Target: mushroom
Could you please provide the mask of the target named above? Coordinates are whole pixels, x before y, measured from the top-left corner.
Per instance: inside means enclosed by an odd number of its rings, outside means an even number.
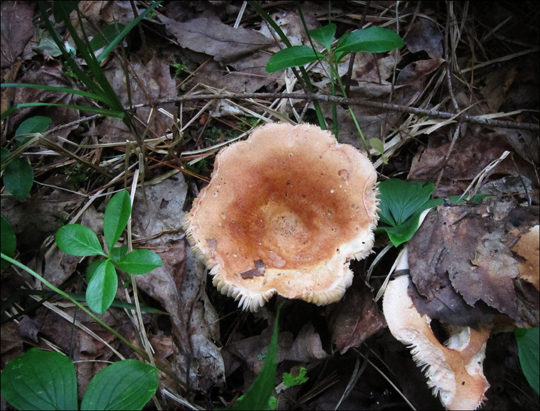
[[[195,199],[190,213],[186,215],[184,223],[188,239],[195,253],[204,259],[213,277],[213,283],[222,293],[235,298],[243,309],[255,310],[262,306],[276,293],[287,298],[301,299],[321,306],[340,300],[354,278],[349,266],[350,259],[362,259],[371,252],[374,240],[373,231],[378,219],[377,204],[376,172],[369,159],[351,145],[337,143],[334,136],[314,125],[293,125],[282,123],[271,123],[256,129],[247,140],[230,145],[217,155],[211,181]]]
[[[425,372],[429,385],[433,390],[434,396],[439,395],[444,408],[452,410],[472,410],[478,408],[485,399],[484,394],[490,386],[483,373],[483,361],[485,357],[485,347],[491,331],[491,327],[482,327],[478,330],[467,327],[447,326],[447,330],[450,336],[445,345],[441,344],[430,327],[431,318],[420,315],[407,291],[410,279],[408,275],[402,275],[391,281],[386,289],[383,302],[383,310],[390,331],[395,338],[404,344],[410,346],[413,357],[416,362]]]
[[[539,277],[540,269],[539,258],[540,254],[539,249],[539,225],[534,225],[527,233],[523,234],[512,248],[512,251],[516,254],[516,258],[519,263],[519,270],[521,278],[533,284],[536,289],[539,290]]]

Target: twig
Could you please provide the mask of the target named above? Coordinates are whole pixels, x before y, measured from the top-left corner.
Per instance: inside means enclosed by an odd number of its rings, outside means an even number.
[[[429,110],[395,104],[374,102],[359,98],[346,98],[335,96],[319,94],[274,93],[232,93],[228,94],[205,94],[182,96],[174,98],[155,101],[153,105],[179,102],[205,100],[242,99],[272,99],[285,98],[301,100],[320,101],[350,105],[356,105],[365,107],[381,109],[389,111],[399,112],[439,119],[452,119],[467,123],[484,125],[484,126],[526,130],[533,131],[540,131],[540,125],[531,123],[525,123],[510,121],[492,120],[479,116],[471,116],[463,114],[459,115],[452,113],[433,110]],[[146,105],[139,105],[135,107],[148,106]]]

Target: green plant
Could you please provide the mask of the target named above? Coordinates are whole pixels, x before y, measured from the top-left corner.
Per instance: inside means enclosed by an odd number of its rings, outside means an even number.
[[[3,216],[0,217],[1,221],[1,253],[7,256],[12,258],[15,254],[16,246],[16,237],[13,229],[7,219]],[[4,268],[9,266],[9,263],[3,259],[1,261],[1,267]]]
[[[540,360],[540,329],[537,327],[528,329],[520,328],[515,328],[514,333],[517,341],[519,353],[519,359],[522,370],[527,380],[536,393],[539,394],[540,376],[539,378]]]
[[[79,1],[58,1],[53,3],[53,13],[56,22],[65,24],[75,44],[77,50],[85,62],[90,72],[89,74],[80,67],[74,57],[66,48],[64,43],[54,28],[46,13],[46,2],[38,1],[42,20],[50,36],[58,48],[65,61],[71,69],[71,74],[82,82],[89,91],[78,90],[69,88],[32,84],[14,83],[4,83],[0,87],[21,87],[41,89],[79,95],[105,104],[108,108],[64,104],[35,102],[21,103],[10,108],[0,115],[2,120],[15,110],[28,107],[49,106],[56,106],[65,107],[88,111],[122,119],[131,130],[132,130],[130,117],[126,115],[126,111],[105,75],[100,64],[130,31],[137,24],[161,3],[155,2],[126,26],[116,25],[112,27],[104,28],[100,34],[90,41],[84,30],[84,25],[78,7]],[[76,11],[83,36],[82,39],[71,22],[70,15],[71,11]],[[104,44],[108,44],[98,56],[93,53]]]
[[[2,372],[1,386],[2,396],[15,408],[23,410],[74,410],[79,409],[77,402],[77,385],[75,368],[72,362],[64,355],[56,352],[42,351],[33,347],[27,353],[10,361]],[[96,374],[91,381],[85,393],[80,406],[80,410],[141,410],[158,388],[157,369],[138,360],[129,359],[114,363]]]
[[[307,370],[305,366],[301,366],[298,370],[298,372],[294,374],[298,374],[294,376],[292,372],[290,373],[285,372],[283,375],[283,384],[289,387],[294,387],[292,386],[300,385],[308,381],[310,377],[306,377]]]
[[[28,195],[32,187],[34,175],[33,170],[31,166],[26,159],[20,158],[19,153],[23,150],[17,150],[13,153],[2,147],[1,150],[1,158],[3,174],[3,179],[6,190],[12,194],[17,200],[24,200]],[[21,123],[15,133],[15,144],[22,149],[29,138],[21,137],[28,134],[41,133],[45,132],[48,128],[52,120],[50,118],[41,116],[36,116],[27,119]]]
[[[421,214],[426,210],[444,204],[445,200],[459,204],[465,203],[465,200],[460,200],[460,196],[453,196],[445,199],[441,198],[428,200],[436,187],[433,183],[409,182],[397,179],[388,179],[379,184],[380,197],[379,212],[380,222],[388,226],[379,225],[375,233],[386,232],[392,244],[396,247],[410,240],[419,227],[419,221]],[[487,195],[478,195],[473,198],[473,203],[477,203],[483,200]]]
[[[341,59],[350,53],[361,52],[382,53],[402,47],[405,43],[398,34],[388,29],[374,26],[345,34],[337,41],[334,48],[333,44],[337,27],[333,22],[318,29],[306,31],[311,38],[323,45],[326,50],[326,55],[317,51],[314,46],[308,47],[303,45],[295,46],[288,45],[286,49],[280,51],[271,57],[266,67],[267,72],[273,72],[287,68],[298,67],[317,61],[324,60],[328,62],[330,70],[330,76],[331,94],[335,95],[335,84],[336,79],[343,96],[347,97],[345,88],[338,73],[338,64]],[[367,148],[368,145],[350,106],[349,111],[361,138]],[[334,117],[334,135],[338,135],[336,107],[334,103],[333,109]],[[378,140],[373,147],[379,151],[382,144],[377,138],[372,140]]]
[[[114,195],[107,206],[104,217],[104,236],[109,254],[105,253],[96,234],[91,230],[83,225],[71,224],[61,227],[56,234],[56,239],[58,246],[63,252],[76,256],[101,256],[105,258],[95,260],[88,266],[86,273],[88,284],[86,295],[88,306],[94,311],[101,314],[111,306],[117,291],[118,283],[116,268],[133,275],[144,274],[163,265],[160,257],[155,253],[149,250],[141,249],[128,252],[128,245],[115,246],[126,227],[131,211],[130,198],[128,192],[124,190]]]
[[[277,360],[278,327],[279,313],[281,308],[281,304],[277,310],[273,333],[266,357],[262,369],[251,386],[247,389],[246,393],[238,399],[231,410],[269,410],[275,401],[271,399],[274,387],[276,376]]]

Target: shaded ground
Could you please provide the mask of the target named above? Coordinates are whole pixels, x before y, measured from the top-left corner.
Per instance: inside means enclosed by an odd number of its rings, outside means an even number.
[[[280,380],[276,382],[279,409],[335,409],[391,409],[442,409],[407,350],[386,329],[379,302],[373,302],[399,252],[392,247],[374,267],[373,261],[389,242],[384,235],[377,236],[374,254],[366,260],[350,264],[356,279],[341,302],[324,307],[275,297],[256,313],[242,312],[233,300],[220,294],[212,285],[206,269],[196,261],[186,241],[181,222],[198,192],[209,180],[215,155],[224,144],[243,137],[255,126],[266,121],[317,122],[312,101],[267,95],[240,99],[238,93],[305,93],[290,70],[268,74],[264,69],[271,55],[280,48],[271,31],[249,4],[243,11],[241,1],[167,2],[128,35],[122,47],[105,61],[102,68],[123,105],[145,105],[132,110],[143,146],[121,121],[65,108],[50,107],[19,110],[2,123],[2,148],[15,149],[14,133],[24,120],[37,115],[52,118],[50,129],[22,154],[34,168],[34,183],[28,198],[18,202],[2,187],[2,213],[17,233],[17,259],[69,292],[84,294],[86,268],[90,261],[62,254],[54,245],[54,233],[65,223],[79,222],[102,234],[102,215],[111,192],[130,186],[137,172],[144,175],[144,188],[137,187],[131,224],[133,247],[154,249],[162,258],[164,267],[136,278],[138,289],[120,289],[116,298],[160,309],[168,314],[141,314],[142,324],[133,311],[113,307],[100,318],[136,345],[151,344],[158,367],[169,372],[161,374],[157,400],[165,410],[189,408],[166,395],[167,390],[199,409],[226,408],[249,386],[262,366],[277,306],[283,302],[278,355]],[[395,178],[436,183],[435,198],[461,195],[491,162],[511,153],[485,174],[477,193],[491,193],[532,207],[528,221],[538,223],[538,103],[539,89],[538,6],[530,2],[369,2],[305,2],[300,5],[309,30],[333,22],[338,26],[337,37],[371,23],[398,31],[408,45],[396,51],[382,54],[359,53],[339,64],[339,74],[349,89],[349,97],[399,106],[391,110],[357,104],[352,107],[365,136],[384,142],[384,155],[369,148],[380,179]],[[32,347],[46,349],[55,346],[76,361],[81,394],[102,364],[87,360],[119,361],[111,346],[128,359],[136,356],[112,334],[64,302],[54,299],[45,304],[20,291],[44,288],[24,272],[10,268],[2,270],[2,343],[2,366]],[[46,41],[46,32],[34,23],[39,15],[35,2],[3,2],[2,7],[2,82],[22,82],[76,88],[81,87]],[[487,345],[485,373],[490,384],[484,409],[538,409],[538,398],[521,373],[513,333],[493,334]],[[108,2],[81,2],[80,9],[90,36],[112,22],[127,24],[145,5],[122,1]],[[310,45],[294,2],[261,2],[293,44]],[[16,103],[38,101],[91,106],[95,101],[38,89],[2,88],[2,111]],[[338,140],[366,151],[345,104],[337,104]],[[317,94],[330,94],[330,80],[323,64],[307,67]],[[486,124],[444,119],[424,112],[410,114],[410,108],[485,117]],[[290,389],[280,384],[283,372],[296,372],[305,365],[309,381]],[[332,104],[321,103],[329,128],[333,128]],[[56,28],[69,44],[70,38],[63,27]],[[215,94],[216,99],[195,97],[201,94]],[[95,332],[101,339],[89,335],[82,325]],[[369,287],[364,285],[370,268]]]

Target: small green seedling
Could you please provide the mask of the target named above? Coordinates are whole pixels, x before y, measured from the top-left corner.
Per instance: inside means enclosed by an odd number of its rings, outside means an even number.
[[[86,295],[88,306],[94,311],[101,314],[110,307],[116,295],[118,283],[116,268],[133,275],[145,274],[162,265],[160,257],[155,253],[149,250],[141,249],[128,252],[128,245],[115,246],[126,227],[131,211],[130,197],[127,191],[123,190],[114,195],[107,206],[104,217],[104,232],[105,242],[109,251],[109,255],[105,253],[96,234],[87,227],[77,224],[69,224],[59,229],[56,235],[57,246],[64,252],[76,256],[99,256],[106,257],[94,261],[87,267],[86,274],[88,284]]]
[[[266,66],[266,72],[273,72],[289,68],[300,67],[313,62],[327,60],[329,67],[331,94],[335,95],[334,83],[336,79],[343,97],[347,97],[345,88],[339,75],[338,64],[346,55],[357,52],[381,53],[397,49],[405,45],[403,39],[396,33],[388,29],[374,26],[345,34],[333,45],[337,27],[333,22],[325,26],[307,32],[310,38],[323,45],[326,50],[326,55],[313,48],[302,45],[294,46],[290,45],[272,56]],[[350,106],[349,112],[366,147],[368,145]],[[334,102],[333,109],[334,133],[337,137],[337,117],[336,106]]]
[[[388,29],[374,26],[348,33],[341,37],[334,48],[332,46],[337,28],[335,24],[331,23],[315,30],[309,30],[308,33],[312,38],[323,45],[328,53],[328,57],[310,47],[301,45],[289,47],[278,52],[270,58],[266,68],[267,72],[273,72],[293,67],[300,66],[320,60],[324,59],[328,60],[332,67],[344,57],[348,54],[355,52],[364,52],[381,53],[393,50],[403,46],[405,43],[398,34]]]
[[[288,387],[291,387],[303,384],[309,380],[309,377],[306,377],[307,370],[305,366],[301,366],[298,370],[297,375],[293,375],[293,373],[289,373],[285,372],[283,375],[283,384]]]
[[[106,108],[90,105],[83,106],[68,104],[40,102],[31,102],[16,104],[2,113],[0,119],[4,119],[14,111],[22,108],[33,107],[57,106],[93,112],[111,117],[122,119],[130,129],[131,127],[130,118],[102,69],[101,64],[124,38],[139,22],[150,14],[162,2],[155,2],[125,26],[120,24],[104,27],[101,33],[89,41],[84,29],[83,19],[78,7],[80,1],[57,1],[52,4],[52,8],[55,22],[59,24],[64,23],[75,45],[75,49],[85,63],[90,73],[82,69],[72,53],[72,48],[68,49],[62,39],[56,31],[47,14],[47,1],[38,1],[42,21],[50,38],[56,45],[55,54],[59,51],[71,70],[71,75],[81,81],[89,91],[80,90],[69,88],[34,84],[12,83],[2,83],[0,87],[20,87],[41,89],[82,96],[104,104]],[[75,12],[79,27],[82,31],[82,37],[73,24],[70,15]],[[103,50],[96,57],[95,52],[100,45]]]
[[[235,404],[233,405],[232,410],[266,410],[275,409],[276,403],[276,399],[272,395],[276,378],[277,362],[278,326],[279,313],[281,308],[281,304],[277,310],[273,333],[270,344],[268,348],[267,355],[261,371],[257,376],[255,380],[243,396],[239,397]]]
[[[539,394],[540,376],[539,378],[540,360],[540,331],[539,327],[527,329],[521,328],[515,328],[514,333],[517,341],[519,353],[519,358],[522,370],[527,380],[536,393]]]
[[[76,371],[73,363],[65,355],[55,352],[43,351],[33,347],[25,354],[10,361],[2,372],[1,387],[2,396],[15,408],[21,410],[78,410]],[[158,387],[157,369],[138,360],[130,359],[113,363],[94,376],[85,393],[80,406],[80,410],[141,410],[155,393]]]
[[[380,223],[388,225],[384,226],[380,225],[375,232],[386,232],[392,244],[396,247],[410,240],[418,229],[420,216],[426,210],[445,203],[443,198],[428,200],[436,187],[433,183],[409,182],[397,179],[389,179],[379,184],[380,199],[379,210]],[[459,200],[460,196],[453,196],[446,199],[446,200],[460,204],[465,203],[465,200]],[[478,202],[484,199],[487,195],[478,195],[473,198],[473,202]]]
[[[379,183],[380,199],[379,212],[380,222],[389,226],[387,227],[379,225],[377,231],[382,232],[386,232],[392,244],[396,247],[410,240],[418,228],[420,215],[425,210],[434,206],[429,204],[429,199],[436,186],[433,183],[409,182],[397,179],[390,179]]]
[[[12,194],[14,198],[21,201],[25,199],[29,194],[33,184],[34,173],[32,168],[26,159],[22,158],[15,154],[8,163],[4,161],[13,154],[5,148],[1,148],[1,156],[3,175],[3,179],[6,190]],[[52,120],[50,118],[41,116],[36,116],[27,119],[21,123],[15,133],[16,143],[20,148],[29,138],[18,136],[23,136],[28,134],[41,133],[45,132],[48,128]]]

